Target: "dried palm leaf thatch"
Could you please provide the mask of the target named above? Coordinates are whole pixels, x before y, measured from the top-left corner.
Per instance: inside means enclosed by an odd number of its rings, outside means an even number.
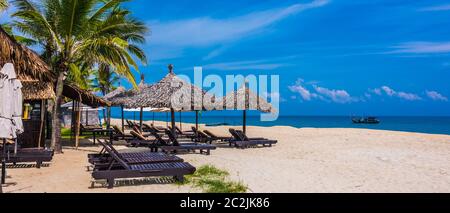
[[[29,101],[36,100],[46,100],[55,98],[55,93],[53,87],[53,83],[49,82],[33,81],[22,81],[22,86],[23,84],[22,91],[24,100],[31,100]]]
[[[0,27],[0,67],[7,63],[12,63],[14,66],[18,77],[21,81],[25,81],[38,80],[48,82],[53,82],[55,78],[50,68],[35,52],[20,44],[12,37],[9,35]]]
[[[95,95],[90,91],[86,90],[84,90],[74,85],[70,84],[65,84],[63,90],[63,95],[68,98],[78,101],[84,104],[94,108],[102,106],[111,106],[110,102],[99,97]]]
[[[191,84],[176,76],[173,72],[173,66],[169,66],[169,74],[167,75],[161,80],[155,84],[143,87],[139,92],[133,94],[132,93],[125,106],[132,108],[142,107],[161,108],[166,108],[173,109],[176,111],[214,110],[214,106],[215,97],[207,93],[203,90]]]
[[[273,113],[277,110],[269,103],[265,99],[253,92],[244,84],[241,88],[236,91],[230,93],[223,98],[224,107],[228,110],[257,110],[262,112]]]

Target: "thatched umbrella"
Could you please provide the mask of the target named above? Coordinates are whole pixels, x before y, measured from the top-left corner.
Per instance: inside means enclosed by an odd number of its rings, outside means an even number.
[[[215,98],[207,93],[203,90],[179,78],[173,71],[173,65],[168,65],[169,73],[161,80],[157,83],[142,89],[139,95],[138,95],[132,99],[134,100],[129,102],[130,107],[141,107],[164,108],[170,109],[171,113],[171,122],[172,130],[175,130],[175,111],[196,111],[212,109],[215,107],[208,106],[203,101],[207,99],[211,100],[210,103],[213,103]]]
[[[224,103],[224,107],[228,110],[243,110],[243,132],[246,133],[246,116],[248,110],[255,110],[267,113],[273,113],[276,109],[263,98],[259,96],[255,93],[251,91],[248,87],[247,83],[244,84],[239,90],[231,92],[227,96],[223,98]]]
[[[140,105],[136,105],[135,103],[138,96],[146,89],[152,85],[145,84],[144,77],[143,73],[141,76],[141,81],[138,86],[137,88],[134,88],[130,90],[125,90],[125,88],[121,87],[106,95],[105,98],[113,103],[112,104],[112,105],[117,106],[121,106],[122,114],[122,129],[124,132],[124,108],[132,109],[135,108],[139,108],[140,110],[140,128],[142,131],[142,124],[143,114],[144,108],[147,106]]]
[[[122,118],[121,121],[122,127],[122,131],[124,131],[124,109],[122,99],[118,98],[126,92],[126,90],[124,87],[120,86],[113,91],[109,93],[104,96],[104,99],[109,101],[111,102],[111,106],[120,106],[121,108],[121,114]],[[108,114],[108,127],[109,129],[110,121],[110,116],[112,116]],[[107,111],[110,112],[110,110]]]

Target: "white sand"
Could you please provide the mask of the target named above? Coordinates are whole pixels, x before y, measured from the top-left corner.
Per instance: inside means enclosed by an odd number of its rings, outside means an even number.
[[[248,149],[244,150],[225,147],[216,149],[210,156],[194,154],[180,156],[195,166],[210,164],[229,171],[233,180],[241,181],[249,187],[249,192],[446,192],[450,192],[450,136],[358,129],[322,129],[282,127],[248,127],[248,135],[256,137],[266,137],[280,141],[276,146],[269,148]],[[198,189],[193,189],[188,186],[179,186],[169,183],[160,183],[160,179],[150,179],[144,182],[120,181],[122,185],[109,190],[96,183],[96,188],[91,188],[91,175],[86,170],[88,153],[99,150],[99,147],[84,147],[79,150],[65,149],[65,154],[55,156],[50,166],[40,169],[30,168],[8,169],[7,185],[3,188],[7,192],[198,192]],[[221,135],[227,134],[227,128],[222,127],[207,128]]]

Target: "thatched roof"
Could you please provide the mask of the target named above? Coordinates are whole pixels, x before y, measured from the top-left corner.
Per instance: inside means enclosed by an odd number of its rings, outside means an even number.
[[[23,84],[22,91],[24,100],[46,100],[55,98],[55,93],[53,87],[53,83],[49,82],[33,81],[22,81],[22,86]]]
[[[230,110],[256,110],[264,112],[274,112],[277,110],[263,98],[259,96],[253,92],[244,84],[239,90],[231,92],[227,96],[223,98],[224,104],[225,109]]]
[[[55,78],[50,68],[35,52],[20,44],[16,40],[10,36],[0,27],[0,67],[7,63],[11,63],[14,64],[15,70],[19,79],[22,81],[37,80],[48,82],[53,82]]]
[[[169,64],[169,73],[161,80],[158,83],[144,87],[128,102],[125,106],[132,108],[142,107],[163,108],[172,108],[177,111],[209,110],[211,110],[215,107],[205,105],[208,105],[202,101],[207,99],[213,101],[214,101],[214,97],[208,94],[201,89],[183,80],[175,75],[173,71],[173,66]]]
[[[111,103],[99,97],[94,95],[91,91],[85,90],[82,89],[74,85],[70,84],[66,84],[64,85],[63,94],[64,96],[73,100],[75,100],[92,107],[97,108],[95,107],[106,106],[111,106]]]
[[[125,91],[126,93],[126,89],[124,87],[120,86],[118,88],[111,92],[105,95],[103,98],[107,100],[111,99],[120,95],[124,93]]]
[[[138,95],[149,87],[151,86],[144,83],[144,77],[142,74],[141,78],[141,81],[137,88],[133,88],[133,89],[127,91],[124,87],[120,87],[115,90],[112,92],[105,95],[104,99],[110,101],[112,106],[123,106],[129,108],[138,108],[136,107],[131,107],[133,104],[130,102],[134,102]],[[138,106],[139,108],[142,106]]]

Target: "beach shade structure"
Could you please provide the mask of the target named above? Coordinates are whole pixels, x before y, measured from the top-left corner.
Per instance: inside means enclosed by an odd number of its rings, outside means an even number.
[[[6,171],[6,139],[16,139],[19,134],[23,133],[22,115],[22,105],[23,99],[21,90],[22,86],[20,81],[18,80],[14,69],[14,65],[10,63],[6,63],[3,67],[0,72],[0,138],[2,139],[3,145],[2,171],[1,182],[3,184],[5,183]],[[15,151],[17,151],[17,140],[15,144]]]
[[[122,124],[122,131],[124,131],[124,114],[125,108],[131,109],[136,108],[145,108],[142,106],[131,105],[131,103],[135,102],[136,96],[140,94],[144,89],[150,86],[150,85],[145,84],[144,77],[143,73],[141,76],[141,81],[137,87],[129,90],[126,90],[124,87],[120,86],[115,90],[110,93],[106,94],[104,98],[109,101],[111,102],[112,106],[120,106],[121,108]],[[143,110],[139,110],[141,111],[140,115],[141,119],[143,115]],[[108,115],[109,119],[111,117],[110,112],[110,110],[108,110]],[[140,128],[142,129],[142,124]]]
[[[243,130],[244,134],[246,133],[247,111],[260,111],[266,113],[275,113],[276,109],[265,99],[250,90],[247,81],[241,88],[236,91],[230,93],[223,98],[224,107],[228,110],[243,110]]]
[[[215,98],[199,88],[185,81],[176,75],[173,71],[173,65],[168,65],[169,72],[162,80],[143,89],[140,94],[134,97],[134,101],[129,103],[133,107],[141,107],[164,108],[170,109],[171,117],[171,124],[172,130],[175,134],[175,111],[185,111],[208,110],[216,108],[213,106]],[[211,100],[205,103],[204,100]]]
[[[124,100],[118,97],[121,97],[126,91],[126,89],[124,87],[120,86],[113,91],[109,93],[104,96],[104,99],[107,100],[111,102],[111,106],[120,106],[121,110],[121,117],[122,117],[121,121],[122,129],[122,133],[124,130],[124,111],[123,102]],[[109,117],[111,116],[109,115],[108,115]],[[108,125],[110,125],[109,123]]]

